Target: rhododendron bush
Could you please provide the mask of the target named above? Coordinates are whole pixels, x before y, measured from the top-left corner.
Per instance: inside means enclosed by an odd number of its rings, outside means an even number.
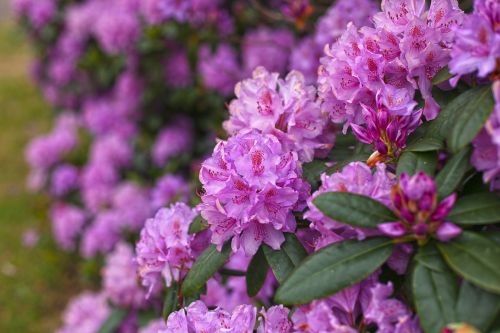
[[[83,292],[68,304],[60,332],[207,332],[314,333],[337,332],[495,332],[500,329],[500,103],[500,1],[412,0],[265,1],[251,0],[13,0],[13,7],[38,52],[32,75],[56,112],[53,130],[32,140],[25,153],[30,167],[29,188],[49,194],[53,202],[49,213],[54,237],[62,250],[79,253],[85,260],[102,265],[95,290]]]

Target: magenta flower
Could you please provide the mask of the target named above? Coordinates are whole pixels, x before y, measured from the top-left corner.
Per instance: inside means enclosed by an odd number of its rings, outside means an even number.
[[[394,290],[390,282],[386,285],[378,283],[375,276],[371,276],[365,280],[346,289],[326,299],[314,301],[310,304],[301,306],[293,313],[292,318],[295,332],[321,333],[326,332],[337,332],[358,333],[360,327],[376,323],[378,333],[398,332],[421,333],[418,321],[404,303],[395,298],[388,298]],[[403,328],[409,329],[405,332]]]
[[[189,185],[184,178],[180,176],[168,174],[157,180],[155,187],[151,190],[151,204],[154,209],[158,209],[166,205],[173,203],[177,201],[182,202],[187,202],[190,196],[191,189]]]
[[[164,61],[163,63],[164,67],[163,71],[165,79],[168,84],[173,87],[178,88],[184,87],[190,84],[192,80],[192,73],[189,62],[188,57],[186,50],[182,47],[174,43],[168,43],[167,47],[170,49],[170,53]]]
[[[120,225],[121,221],[120,216],[116,211],[105,211],[98,214],[92,223],[84,232],[80,246],[80,253],[85,258],[90,258],[100,253],[103,254],[110,252],[119,241],[121,237],[120,232]]]
[[[272,30],[268,28],[262,27],[258,29],[247,33],[244,37],[242,43],[243,61],[244,67],[247,73],[252,73],[257,67],[261,66],[272,72],[283,73],[288,66],[288,62],[289,54],[294,44],[294,37],[291,31],[284,29]]]
[[[191,121],[186,118],[179,118],[170,125],[160,131],[152,148],[152,158],[156,166],[162,167],[172,158],[191,149],[193,142],[193,131]]]
[[[99,43],[105,52],[112,55],[130,50],[134,44],[138,41],[141,31],[140,25],[138,19],[133,11],[127,10],[118,5],[120,3],[112,3],[97,16],[97,20],[94,24],[94,32]]]
[[[155,333],[164,332],[166,329],[166,322],[162,319],[157,319],[159,320],[154,320],[150,322],[145,326],[139,329],[139,333]],[[177,332],[182,333],[182,331]]]
[[[439,240],[445,242],[457,237],[462,231],[459,227],[449,222],[444,221],[446,217],[451,210],[456,200],[456,195],[455,193],[438,202],[436,187],[434,180],[423,172],[420,172],[411,177],[404,173],[401,174],[399,183],[393,187],[391,195],[393,208],[395,213],[400,220],[396,222],[383,223],[378,226],[379,230],[385,234],[392,237],[401,237],[406,235],[410,235],[416,239],[419,243],[425,242],[430,235],[434,236]]]
[[[87,218],[85,212],[81,209],[73,205],[62,203],[55,203],[51,209],[50,214],[52,225],[53,234],[56,241],[61,248],[65,250],[70,250],[74,249],[77,238],[81,233]]]
[[[61,197],[78,188],[79,182],[79,173],[78,168],[72,165],[68,164],[64,164],[57,167],[53,172],[51,178],[51,193],[56,196]]]
[[[238,83],[235,89],[236,98],[229,104],[230,118],[224,123],[224,127],[229,134],[234,135],[245,129],[256,129],[263,133],[272,133],[279,139],[285,149],[294,151],[298,154],[300,161],[311,161],[316,153],[327,152],[333,146],[334,135],[332,130],[328,125],[328,118],[326,114],[321,112],[320,106],[315,100],[316,93],[314,87],[305,85],[305,79],[301,73],[294,71],[290,72],[284,80],[278,78],[278,73],[270,73],[260,66],[253,73],[253,77]]]
[[[116,305],[124,307],[143,308],[146,304],[146,291],[138,284],[137,273],[137,265],[134,259],[134,253],[132,247],[125,243],[121,242],[116,245],[114,250],[106,258],[106,264],[102,272],[103,282],[103,293]]]
[[[198,68],[204,85],[208,88],[213,89],[224,95],[230,95],[232,92],[236,83],[242,76],[240,65],[239,65],[236,51],[230,46],[226,44],[220,44],[213,55],[208,45],[205,45],[200,48]]]
[[[235,308],[231,313],[219,308],[212,310],[208,310],[207,306],[202,301],[196,301],[186,308],[170,314],[167,321],[165,333],[176,333],[180,332],[184,333],[205,332],[218,332],[239,333],[252,332],[256,322],[256,308],[250,305],[241,305]]]
[[[84,333],[97,332],[108,317],[111,312],[111,308],[109,306],[103,293],[94,293],[86,291],[79,295],[72,300],[71,301],[64,312],[63,319],[63,327],[56,331],[58,333]]]
[[[316,250],[320,248],[337,241],[355,238],[362,239],[373,234],[373,230],[352,227],[333,220],[323,214],[313,203],[314,199],[323,193],[332,192],[350,192],[368,196],[386,205],[390,205],[390,199],[391,189],[395,182],[395,176],[385,171],[385,164],[379,163],[374,174],[366,164],[359,162],[353,162],[344,167],[341,171],[331,175],[321,174],[322,184],[318,190],[312,194],[307,203],[309,210],[304,214],[304,218],[308,219],[311,223],[311,228],[320,232],[320,236],[315,245]]]
[[[259,326],[257,329],[257,333],[288,333],[292,331],[292,324],[288,318],[290,310],[281,305],[276,305],[278,306],[273,306],[266,310],[261,310],[260,313],[262,317],[260,321]]]
[[[400,152],[406,145],[406,138],[419,126],[422,110],[414,112],[410,111],[409,115],[392,115],[381,100],[382,95],[377,93],[377,109],[362,104],[363,112],[364,126],[351,124],[354,135],[362,142],[368,144],[373,144],[375,149],[378,153],[377,161],[393,161],[398,157]],[[403,108],[411,110],[417,104],[412,100],[406,103],[408,105]]]
[[[477,71],[478,77],[484,77],[494,72],[497,68],[497,60],[500,56],[500,16],[500,6],[495,1],[485,0],[478,0],[474,2],[474,13],[466,16],[463,25],[456,29],[456,39],[451,52],[451,60],[449,65],[451,73],[461,75]],[[459,80],[456,77],[455,81]]]
[[[212,232],[212,242],[220,249],[225,242],[232,238],[232,246],[234,253],[241,245],[247,255],[253,255],[262,242],[277,250],[284,240],[283,232],[293,232],[296,226],[293,211],[302,209],[309,191],[309,185],[301,177],[301,172],[296,153],[285,151],[282,145],[274,135],[262,134],[254,130],[241,132],[227,141],[222,141],[216,146],[212,156],[203,163],[200,172],[200,180],[204,188],[202,202],[199,206],[202,215],[208,223]]]
[[[183,203],[177,203],[167,208],[162,208],[156,213],[155,217],[147,220],[144,227],[141,231],[139,242],[136,245],[136,257],[139,275],[143,281],[143,285],[149,288],[149,294],[155,288],[161,275],[164,278],[167,286],[171,285],[173,281],[179,281],[187,272],[195,258],[195,254],[192,249],[191,244],[194,240],[196,236],[188,234],[189,226],[197,214],[196,210],[189,207]]]
[[[114,210],[117,211],[121,218],[120,226],[131,231],[136,231],[141,229],[147,219],[152,213],[152,209],[149,197],[149,191],[132,182],[128,182],[124,181],[114,191],[111,203]]]

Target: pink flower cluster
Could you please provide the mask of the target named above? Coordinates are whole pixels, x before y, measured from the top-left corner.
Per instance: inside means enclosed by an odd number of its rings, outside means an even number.
[[[330,113],[331,119],[337,123],[345,123],[345,129],[352,124],[355,135],[363,142],[373,143],[380,154],[394,157],[404,145],[407,137],[415,128],[418,123],[419,111],[414,110],[417,104],[414,100],[417,87],[425,102],[423,113],[427,119],[435,118],[440,108],[431,96],[431,78],[450,61],[450,49],[454,34],[453,29],[463,21],[463,14],[455,0],[433,0],[428,11],[425,11],[425,0],[406,0],[402,1],[388,0],[382,3],[382,11],[373,16],[374,28],[366,27],[359,29],[351,23],[337,42],[325,49],[326,56],[322,58],[319,70],[319,94],[323,101],[323,108]],[[381,120],[378,112],[387,113]]]
[[[374,234],[373,230],[352,227],[333,220],[325,215],[314,205],[313,201],[321,194],[329,192],[349,192],[368,196],[386,205],[390,205],[391,190],[396,181],[395,177],[396,176],[386,171],[385,164],[378,164],[374,173],[370,169],[367,165],[361,162],[353,162],[344,167],[341,171],[330,175],[324,174],[321,175],[322,184],[318,190],[312,194],[307,203],[309,210],[304,214],[304,218],[312,222],[311,228],[318,231],[320,235],[316,242],[315,247],[317,249],[338,241],[355,238],[361,240]]]
[[[186,274],[194,260],[197,253],[195,238],[201,235],[189,235],[188,230],[191,223],[197,214],[195,210],[182,203],[177,203],[167,208],[163,208],[158,211],[154,217],[147,220],[143,229],[141,230],[140,239],[136,246],[136,257],[139,275],[143,281],[143,285],[149,288],[149,293],[159,286],[157,285],[161,278],[165,279],[166,285],[171,286],[173,281],[177,281]]]
[[[247,255],[255,254],[260,244],[264,243],[278,250],[284,239],[283,232],[293,232],[295,228],[295,218],[292,212],[302,210],[309,192],[309,184],[301,178],[302,171],[296,153],[285,150],[282,144],[274,135],[260,133],[255,130],[245,130],[225,141],[218,142],[211,157],[204,162],[200,171],[200,180],[204,188],[202,203],[199,208],[203,217],[208,223],[212,232],[212,241],[220,249],[225,242],[231,239],[234,253],[241,246]]]
[[[269,73],[264,67],[259,67],[253,73],[253,77],[238,83],[235,89],[236,98],[229,105],[230,118],[224,123],[224,127],[231,136],[249,128],[256,129],[263,133],[270,133],[276,136],[287,150],[295,151],[302,162],[308,162],[312,160],[316,152],[328,152],[333,145],[334,134],[329,126],[328,116],[320,111],[320,107],[316,100],[316,92],[314,87],[306,85],[303,76],[300,72],[293,71],[288,74],[284,80],[279,78],[278,73]]]

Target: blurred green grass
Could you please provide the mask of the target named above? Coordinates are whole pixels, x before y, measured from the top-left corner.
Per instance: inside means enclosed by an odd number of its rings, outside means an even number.
[[[52,116],[49,106],[44,102],[38,90],[30,81],[28,73],[31,62],[31,55],[24,33],[10,21],[0,22],[0,332],[50,332],[55,330],[60,323],[60,315],[68,299],[79,290],[74,256],[60,252],[55,246],[50,235],[50,226],[46,216],[48,205],[48,199],[41,195],[29,194],[26,190],[25,181],[28,170],[24,160],[24,147],[31,137],[49,131]],[[25,248],[22,243],[22,235],[31,226],[40,233],[40,240],[34,248]]]

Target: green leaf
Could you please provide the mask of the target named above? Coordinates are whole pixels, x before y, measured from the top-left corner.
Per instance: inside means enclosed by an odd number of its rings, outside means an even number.
[[[167,289],[165,294],[162,312],[162,315],[163,319],[167,320],[168,316],[173,312],[177,310],[178,302],[178,294],[177,290],[178,286],[177,283],[173,282],[171,286]]]
[[[159,315],[156,311],[150,310],[148,311],[139,311],[137,315],[137,323],[140,328],[147,326],[151,321],[158,319]]]
[[[398,162],[397,171],[398,177],[402,172],[412,175],[416,174],[418,171],[422,171],[428,174],[428,175],[433,176],[436,168],[437,162],[437,152],[412,152],[408,151],[403,153],[400,157]]]
[[[496,194],[489,192],[484,193],[478,193],[465,196],[458,199],[451,211],[447,217],[448,220],[458,224],[466,225],[485,224],[500,222],[500,199]]]
[[[447,137],[451,129],[454,124],[454,119],[456,118],[477,92],[478,88],[470,89],[459,95],[451,100],[442,110],[438,115],[435,120],[431,121],[426,136],[433,137],[439,139],[443,139]]]
[[[415,256],[415,260],[429,269],[439,272],[443,272],[448,270],[448,268],[441,258],[441,255],[433,241],[431,241],[424,246],[419,248],[417,253]]]
[[[253,297],[259,292],[263,285],[266,279],[269,267],[264,252],[262,245],[257,252],[253,257],[249,264],[246,275],[246,283],[247,291],[248,295]]]
[[[436,139],[438,138],[428,137],[423,137],[416,140],[410,144],[405,148],[405,151],[421,152],[434,151],[442,149],[444,145],[443,144],[442,140]]]
[[[285,241],[282,245],[280,250],[274,250],[267,245],[263,245],[263,250],[267,261],[273,272],[273,273],[280,284],[284,282],[289,275],[307,255],[306,251],[295,235],[290,233],[285,233]]]
[[[114,333],[125,318],[128,312],[126,309],[116,308],[114,308],[109,316],[103,324],[99,330],[98,333]]]
[[[366,278],[384,263],[391,255],[393,246],[392,241],[386,238],[372,238],[364,241],[346,241],[328,246],[309,256],[299,265],[278,289],[275,297],[276,303],[289,304],[302,304],[331,295]]]
[[[447,324],[455,322],[455,310],[454,308],[457,296],[457,279],[452,272],[448,269],[444,271],[436,271],[431,269],[417,261],[412,274],[412,294],[423,330],[427,333],[439,333]],[[434,260],[442,260],[438,254]]]
[[[472,325],[479,329],[482,332],[489,332],[492,325],[495,320],[500,314],[500,296],[485,291],[465,281],[463,281],[460,288],[456,306],[456,318],[457,322],[464,322]]]
[[[321,160],[314,160],[314,161],[307,163],[306,162],[303,166],[303,174],[306,179],[311,185],[313,188],[317,188],[319,184],[321,174],[326,171],[327,167],[326,162]]]
[[[488,85],[483,87],[477,88],[460,110],[460,113],[454,117],[454,123],[450,133],[447,137],[447,141],[452,152],[457,152],[471,142],[476,137],[493,110],[494,102],[491,91],[491,86]]]
[[[358,227],[375,228],[378,224],[383,222],[394,221],[396,218],[390,209],[377,201],[366,196],[347,192],[330,192],[319,195],[313,202],[316,207],[329,217],[337,221]]]
[[[208,224],[199,214],[193,221],[190,225],[188,230],[188,234],[195,234],[203,231],[207,229],[208,229]]]
[[[444,167],[438,174],[435,179],[438,191],[438,195],[441,199],[451,194],[458,186],[462,180],[466,173],[469,168],[470,150],[469,148],[464,148],[458,153],[449,160]]]
[[[433,77],[432,82],[432,84],[435,85],[442,83],[449,80],[452,76],[453,78],[453,74],[450,73],[448,68],[447,66],[443,68]]]
[[[468,281],[484,289],[496,293],[500,293],[500,265],[497,264],[500,257],[500,246],[493,241],[476,233],[470,232],[463,232],[461,236],[447,243],[438,243],[438,247],[450,267]]]
[[[182,293],[185,297],[195,293],[198,289],[202,288],[209,278],[213,276],[217,270],[225,264],[231,253],[231,246],[229,241],[223,247],[221,252],[217,251],[216,246],[212,244],[199,256],[188,273],[182,285]]]

